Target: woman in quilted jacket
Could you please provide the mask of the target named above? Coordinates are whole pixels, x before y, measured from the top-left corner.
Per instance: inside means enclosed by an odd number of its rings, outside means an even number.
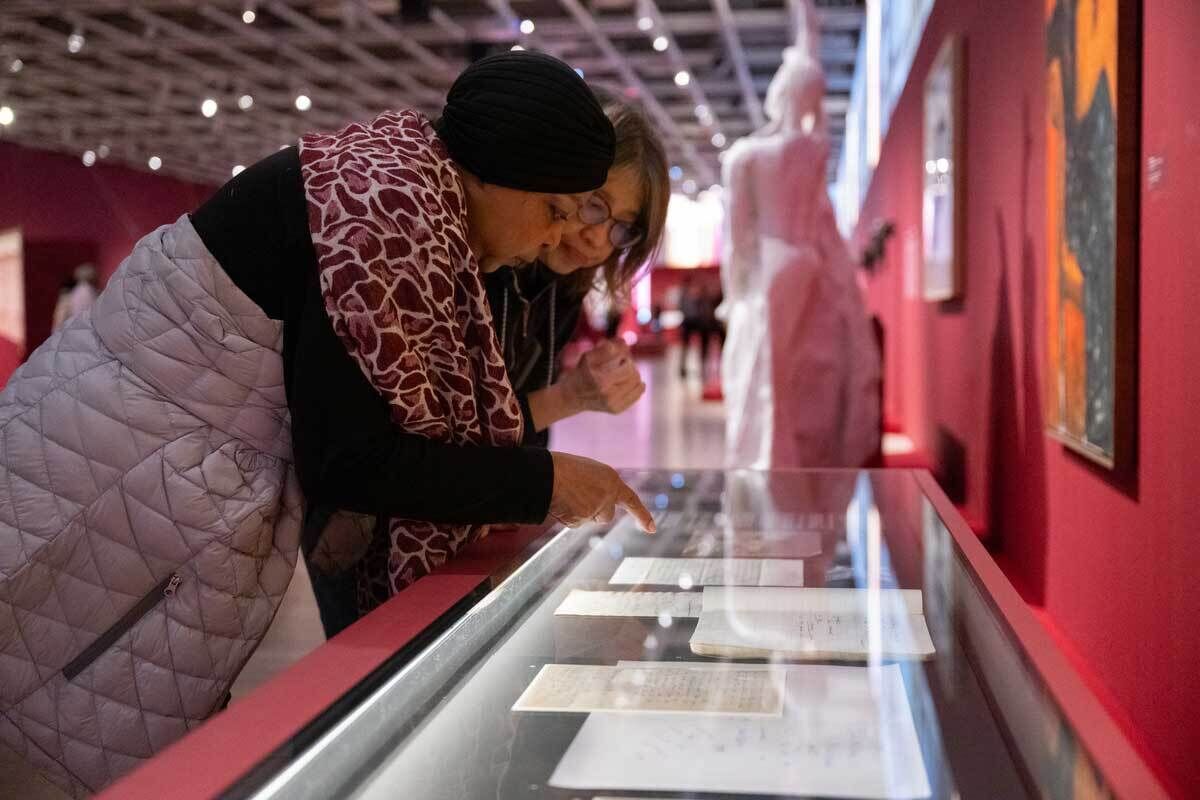
[[[391,112],[333,134],[312,134],[239,174],[197,211],[142,238],[94,303],[33,353],[0,396],[0,738],[78,796],[98,790],[211,715],[272,620],[293,571],[303,504],[349,511],[304,527],[317,559],[337,562],[336,534],[354,514],[379,520],[374,541],[389,551],[382,574],[368,576],[395,591],[436,566],[494,522],[608,519],[623,505],[649,530],[654,524],[634,492],[606,465],[521,444],[526,422],[506,375],[479,273],[554,249],[589,192],[603,186],[613,159],[613,128],[584,82],[561,61],[533,53],[514,53],[477,61],[458,78],[436,123],[415,111]]]

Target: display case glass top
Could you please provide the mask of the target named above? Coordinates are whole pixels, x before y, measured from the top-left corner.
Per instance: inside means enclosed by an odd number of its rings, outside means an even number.
[[[561,530],[532,549],[515,569],[433,640],[392,665],[365,690],[342,700],[340,712],[303,736],[288,757],[241,780],[230,794],[263,798],[508,798],[713,797],[977,798],[1114,796],[1111,780],[1061,702],[1036,641],[1029,639],[1024,607],[927,475],[909,471],[641,471],[624,473],[655,514],[659,532],[646,536],[625,516],[610,524]]]

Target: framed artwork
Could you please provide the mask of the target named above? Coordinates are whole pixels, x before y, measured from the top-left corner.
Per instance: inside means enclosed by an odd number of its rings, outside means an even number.
[[[5,340],[13,346],[19,354],[23,354],[26,338],[23,238],[20,229],[0,230],[0,339]]]
[[[1136,431],[1137,248],[1139,179],[1140,57],[1140,2],[1125,0],[1053,0],[1046,20],[1047,72],[1047,326],[1046,415],[1048,431],[1072,449],[1111,469],[1126,469],[1135,457]]]
[[[962,44],[958,37],[952,36],[942,45],[924,84],[923,258],[922,294],[926,301],[944,301],[958,298],[962,291],[962,238],[964,193],[962,183],[964,174],[962,122]]]

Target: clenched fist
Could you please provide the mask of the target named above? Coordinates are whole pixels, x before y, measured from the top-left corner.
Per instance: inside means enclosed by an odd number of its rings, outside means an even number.
[[[636,368],[630,349],[624,342],[617,340],[605,340],[583,355],[577,367],[563,376],[561,383],[572,407],[580,411],[598,411],[616,414],[623,412],[641,397],[646,388]]]

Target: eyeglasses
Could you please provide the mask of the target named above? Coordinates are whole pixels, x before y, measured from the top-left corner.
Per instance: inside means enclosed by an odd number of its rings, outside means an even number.
[[[612,212],[607,202],[600,195],[592,193],[579,208],[578,217],[585,225],[599,225],[611,220],[611,225],[608,232],[608,238],[612,246],[617,249],[627,249],[638,243],[644,237],[644,231],[635,224],[612,219]]]

